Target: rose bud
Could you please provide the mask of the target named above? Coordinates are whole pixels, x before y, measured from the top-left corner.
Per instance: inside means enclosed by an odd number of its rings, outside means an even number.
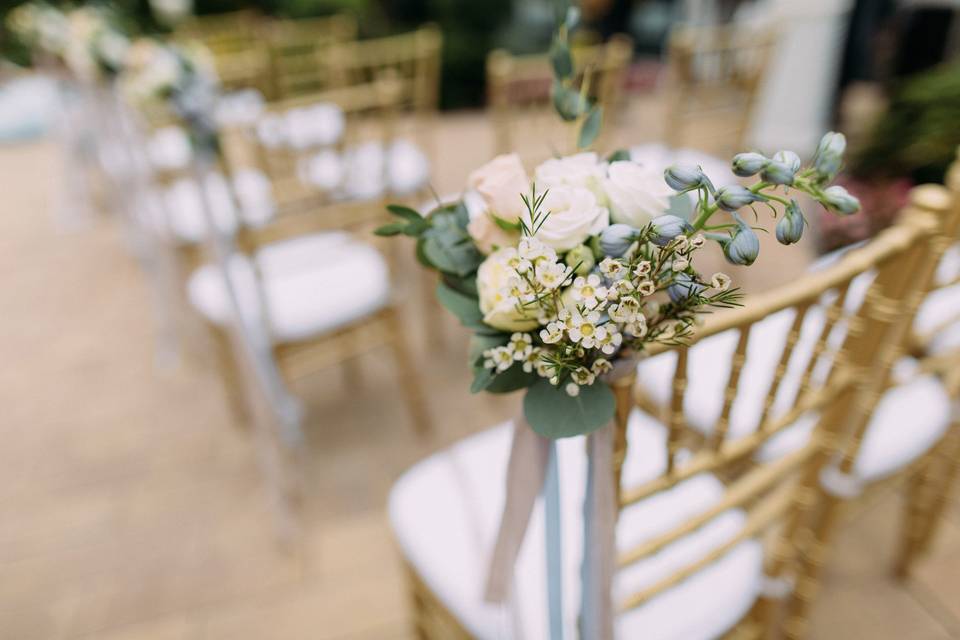
[[[669,214],[665,214],[654,219],[651,224],[656,235],[651,241],[658,246],[665,246],[673,240],[676,236],[688,233],[693,231],[693,227],[685,220],[677,216]]]
[[[841,214],[848,215],[859,211],[860,207],[860,203],[858,199],[850,194],[843,186],[835,185],[827,188],[823,191],[824,197],[821,202],[828,208],[833,210]]]
[[[727,211],[735,211],[754,202],[765,201],[766,197],[739,185],[731,185],[720,188],[716,193],[716,202],[719,207]]]
[[[613,224],[603,229],[600,235],[600,247],[604,255],[611,257],[620,257],[625,253],[636,239],[638,234],[638,230],[625,224]]]
[[[799,207],[795,200],[791,200],[787,207],[784,215],[778,222],[776,226],[776,237],[779,242],[784,245],[790,245],[796,243],[801,239],[805,226],[805,220]]]
[[[596,263],[593,253],[586,245],[581,245],[569,251],[565,257],[565,264],[574,269],[576,274],[585,276],[592,270]]]
[[[755,175],[764,169],[769,162],[769,159],[759,153],[753,152],[748,152],[735,155],[732,161],[732,170],[735,175],[742,177],[747,177]]]

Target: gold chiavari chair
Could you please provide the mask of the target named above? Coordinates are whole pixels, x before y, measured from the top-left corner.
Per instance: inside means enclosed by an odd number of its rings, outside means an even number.
[[[709,316],[688,346],[652,346],[649,356],[672,355],[673,369],[665,374],[671,400],[664,421],[634,409],[633,380],[625,379],[615,386],[618,407],[613,462],[620,506],[616,530],[617,570],[613,590],[620,607],[615,624],[618,638],[761,638],[774,618],[763,615],[790,581],[796,547],[810,535],[806,526],[809,495],[849,413],[851,396],[861,392],[863,358],[887,358],[889,341],[868,342],[898,326],[902,316],[888,301],[903,298],[913,285],[907,277],[922,261],[938,226],[934,215],[915,206],[892,228],[832,266],[769,293],[748,299],[744,307]],[[391,523],[410,572],[416,634],[424,638],[546,637],[546,626],[542,513],[534,513],[514,576],[514,607],[507,613],[481,599],[486,563],[504,498],[502,485],[510,442],[508,424],[471,437],[415,466],[395,485],[390,502]],[[823,327],[811,347],[824,367],[806,367],[799,390],[784,414],[767,414],[756,431],[725,436],[726,418],[714,439],[693,438],[684,414],[685,398],[700,393],[689,356],[698,343],[717,335],[734,334],[738,349],[726,356],[731,374],[722,387],[722,415],[728,417],[741,384],[740,371],[751,336],[771,317],[790,312],[793,329],[780,360],[790,361],[800,345],[796,335],[809,316]],[[580,517],[585,477],[582,440],[568,439],[558,442],[563,507],[564,587],[576,593]],[[785,455],[754,464],[764,450],[774,446],[793,422],[813,414],[812,435]],[[863,303],[853,310],[843,303],[854,279],[875,269]],[[576,606],[566,606],[562,617],[568,630],[576,627]],[[762,391],[761,403],[766,407],[780,391],[775,383]],[[837,340],[824,325],[848,327]],[[828,300],[825,313],[818,318],[817,310]]]
[[[327,66],[318,64],[318,59],[329,45],[354,41],[357,36],[357,24],[355,19],[347,13],[326,17],[276,21],[266,27],[276,99],[286,99],[317,92],[331,87],[333,83]]]
[[[550,91],[553,75],[548,55],[515,56],[504,50],[495,50],[488,55],[486,66],[488,96],[495,132],[496,153],[519,152],[525,159],[539,161],[552,156],[574,151],[576,147],[573,129],[558,121],[551,105]],[[603,117],[606,123],[597,146],[604,149],[604,139],[615,131],[614,123],[622,100],[626,71],[632,57],[633,45],[631,39],[622,34],[612,37],[608,42],[597,45],[576,47],[572,50],[578,83],[589,83],[589,93],[604,109]]]
[[[729,142],[729,150],[740,150],[749,130],[757,100],[774,50],[775,34],[772,28],[759,28],[742,25],[730,25],[714,27],[678,27],[670,34],[667,57],[665,138],[669,146],[680,147],[694,140],[715,140],[719,135]]]
[[[211,54],[221,86],[228,91],[255,88],[269,98],[272,94],[270,54],[261,34],[263,19],[255,10],[242,10],[227,13],[197,16],[177,26],[175,38],[181,42],[200,41]]]
[[[274,214],[266,221],[236,227],[237,255],[233,258],[242,309],[261,318],[269,330],[273,356],[282,375],[289,381],[341,364],[379,347],[390,347],[397,364],[397,376],[417,431],[425,432],[429,426],[424,398],[406,341],[407,337],[392,295],[388,264],[379,250],[361,238],[384,217],[384,199],[390,197],[389,176],[383,161],[359,178],[352,175],[357,167],[368,169],[377,162],[370,149],[386,149],[392,140],[394,115],[400,95],[395,84],[385,80],[270,105],[258,124],[224,133],[223,144],[226,169],[234,176],[243,171],[257,171],[267,179],[273,194]],[[187,287],[191,303],[208,323],[218,349],[224,379],[234,409],[245,412],[237,370],[223,326],[227,319],[224,296],[215,265],[203,265],[190,276]],[[308,144],[302,139],[292,146],[286,136],[291,113],[312,123],[317,111],[335,108],[342,114],[342,131],[332,138],[326,130]],[[337,163],[334,182],[317,182],[317,173],[329,169],[331,161]],[[266,122],[281,125],[279,140],[261,126]],[[368,194],[371,183],[378,191],[365,199],[353,196]]]

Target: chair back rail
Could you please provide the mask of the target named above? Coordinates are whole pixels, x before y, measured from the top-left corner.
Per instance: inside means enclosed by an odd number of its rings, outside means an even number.
[[[268,44],[276,98],[283,99],[312,94],[330,88],[333,84],[329,67],[318,63],[318,59],[329,46],[356,40],[358,28],[356,19],[348,14],[338,14],[333,16],[293,20],[277,20],[265,28]]]
[[[788,516],[803,511],[812,468],[823,463],[837,441],[839,430],[865,408],[853,400],[861,395],[872,371],[891,362],[890,353],[898,351],[897,333],[915,309],[911,303],[897,306],[891,302],[915,297],[930,258],[930,247],[946,215],[947,205],[930,197],[927,186],[914,191],[912,203],[898,224],[828,268],[779,289],[747,299],[745,306],[709,316],[693,336],[692,344],[682,346],[654,345],[649,350],[649,357],[672,350],[677,353],[667,425],[667,465],[665,474],[636,486],[620,487],[621,510],[697,475],[710,472],[728,480],[722,497],[706,510],[623,552],[617,562],[624,569],[707,525],[718,516],[735,508],[745,512],[745,522],[739,532],[701,557],[625,598],[621,609],[629,611],[706,567],[746,540],[760,537]],[[696,392],[689,381],[689,348],[701,340],[730,330],[739,332],[714,436],[683,458],[679,453],[689,434],[682,406],[686,392]],[[729,431],[731,414],[752,330],[760,321],[790,308],[795,315],[763,404],[761,422],[754,431],[740,436]],[[810,357],[828,370],[813,377],[806,373],[818,365],[802,362],[805,379],[787,411],[775,416],[772,405],[791,360],[803,355],[797,347],[804,322],[814,309],[823,314],[823,327]],[[777,434],[806,414],[817,417],[814,433],[806,444],[770,462],[746,464]],[[872,271],[877,272],[861,305],[845,305],[847,290],[859,275]],[[625,415],[618,418],[618,446],[628,446]],[[782,535],[798,536],[799,526],[786,526]],[[614,459],[622,462],[626,451],[617,451]],[[776,570],[786,568],[786,562],[772,562]]]

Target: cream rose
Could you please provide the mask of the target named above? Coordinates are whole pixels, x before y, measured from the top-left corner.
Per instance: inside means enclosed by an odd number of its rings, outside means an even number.
[[[499,250],[490,255],[479,267],[477,277],[480,310],[484,315],[483,321],[490,326],[505,331],[529,331],[539,326],[533,309],[519,309],[516,303],[509,299],[509,287],[511,280],[517,278],[517,274],[508,263],[516,254],[516,248],[508,247]]]
[[[483,254],[488,255],[496,249],[511,246],[515,246],[519,238],[519,233],[511,233],[501,228],[485,211],[471,219],[467,226],[467,230],[477,247]]]
[[[597,234],[609,224],[609,214],[606,208],[600,205],[592,192],[584,188],[559,185],[550,188],[543,201],[540,211],[546,216],[535,235],[543,243],[560,252],[569,250],[585,242],[589,236]],[[526,214],[525,220],[529,227],[534,225]]]
[[[661,172],[631,161],[620,161],[609,164],[607,176],[603,181],[603,189],[607,198],[611,220],[616,223],[621,223],[639,228],[667,211],[673,192],[664,180]]]
[[[561,186],[567,186],[584,188],[594,191],[598,188],[604,176],[604,165],[600,163],[596,153],[588,152],[560,158],[552,158],[539,165],[535,171],[535,180],[538,192]]]
[[[470,174],[467,185],[481,195],[490,213],[507,222],[516,223],[526,210],[521,196],[528,194],[530,190],[530,181],[519,157],[516,153],[498,156]]]

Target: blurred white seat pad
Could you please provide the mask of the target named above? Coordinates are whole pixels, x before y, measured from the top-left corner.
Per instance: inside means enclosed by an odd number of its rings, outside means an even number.
[[[267,325],[275,342],[291,342],[326,333],[350,324],[382,308],[388,303],[390,290],[387,264],[376,249],[340,231],[299,237],[269,245],[260,249],[255,258],[260,278],[258,283],[249,258],[238,253],[230,259],[230,272],[243,314],[259,314],[265,306]],[[225,283],[217,266],[209,264],[196,270],[188,281],[188,293],[191,304],[212,322],[222,325],[228,322],[231,312]],[[265,305],[261,305],[259,294],[262,290]]]
[[[514,611],[482,601],[482,591],[504,499],[504,479],[511,437],[509,422],[466,439],[416,465],[399,480],[391,493],[389,509],[392,526],[403,552],[418,574],[468,631],[480,639],[548,638],[547,625],[543,511],[537,504],[516,566]],[[713,564],[631,612],[616,616],[617,637],[650,640],[693,640],[715,638],[727,631],[748,611],[758,594],[762,569],[762,552],[758,543],[747,540]],[[579,607],[582,546],[582,511],[586,469],[583,437],[558,441],[561,484],[564,614],[565,637],[574,637]],[[701,474],[623,511],[617,526],[618,547],[623,550],[666,531],[719,502],[724,488],[713,475]],[[615,602],[689,564],[735,536],[742,528],[745,517],[742,511],[727,511],[698,531],[616,574]],[[659,476],[664,472],[665,431],[663,426],[637,410],[631,415],[628,457],[625,464],[624,481],[631,484]]]

